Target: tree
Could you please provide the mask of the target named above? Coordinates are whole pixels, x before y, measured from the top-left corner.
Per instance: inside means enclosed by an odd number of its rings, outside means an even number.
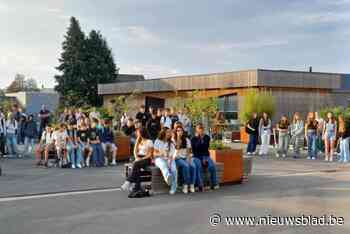
[[[89,34],[89,36],[86,41],[86,51],[87,55],[86,66],[86,74],[83,79],[84,83],[83,87],[84,89],[84,97],[87,103],[94,106],[98,106],[102,105],[103,100],[98,94],[98,84],[110,83],[115,81],[117,72],[111,49],[108,46],[106,41],[98,31],[92,30]]]
[[[35,79],[31,78],[30,78],[26,80],[25,81],[25,91],[39,91],[40,89],[39,90],[38,85]]]
[[[6,91],[8,93],[12,93],[16,92],[25,91],[25,76],[22,74],[17,74],[16,73],[15,78],[7,88]]]
[[[57,83],[55,90],[60,93],[65,105],[83,105],[100,106],[102,103],[102,98],[98,96],[98,84],[112,82],[116,79],[117,71],[114,61],[111,49],[108,46],[106,41],[99,32],[92,30],[87,38],[81,29],[78,21],[73,16],[70,21],[70,25],[66,35],[65,40],[62,44],[63,51],[59,60],[60,64],[56,69],[62,74],[54,76]],[[79,103],[75,103],[78,99]]]
[[[59,66],[55,68],[62,74],[55,76],[57,84],[54,89],[61,94],[62,100],[64,104],[73,105],[77,97],[84,97],[85,94],[83,93],[84,89],[82,89],[83,83],[83,77],[86,76],[86,71],[85,62],[86,58],[85,47],[85,35],[81,29],[78,20],[73,17],[70,20],[70,25],[66,34],[64,42],[62,44],[62,49],[63,51],[59,60]]]

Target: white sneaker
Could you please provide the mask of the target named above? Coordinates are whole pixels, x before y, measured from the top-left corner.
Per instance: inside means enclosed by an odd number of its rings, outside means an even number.
[[[116,166],[117,165],[115,160],[113,160],[111,164],[111,165]]]
[[[280,156],[277,152],[276,154],[276,158],[279,158]]]
[[[213,189],[214,190],[218,190],[220,188],[219,184],[218,184],[214,186]]]
[[[282,157],[285,158],[286,156],[286,154],[283,154]]]
[[[253,153],[249,152],[248,151],[247,155],[251,155]]]
[[[183,185],[183,189],[182,190],[184,194],[187,194],[188,192],[188,185]]]
[[[190,185],[190,191],[189,189],[190,193],[195,193],[195,188],[193,184]]]
[[[76,167],[80,169],[82,168],[82,166],[79,162]]]
[[[75,169],[76,168],[74,164],[72,164],[71,167],[73,169]]]
[[[90,165],[90,158],[87,158],[86,161],[86,167],[89,167]]]
[[[170,195],[174,195],[176,192],[176,190],[170,190],[169,193]]]
[[[129,181],[125,181],[123,185],[121,187],[122,190],[125,191],[129,191],[130,187],[131,187],[131,183]]]
[[[172,182],[172,176],[173,175],[169,174],[168,175],[165,180],[165,182],[168,183],[166,184],[170,186]]]
[[[309,160],[312,158],[309,156],[306,158]]]

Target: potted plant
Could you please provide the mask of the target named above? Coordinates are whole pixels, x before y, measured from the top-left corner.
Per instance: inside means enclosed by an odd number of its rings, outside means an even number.
[[[275,98],[272,93],[266,90],[260,91],[256,89],[251,89],[244,95],[244,99],[243,103],[242,108],[239,115],[240,120],[243,125],[240,129],[240,138],[241,142],[247,144],[249,140],[249,136],[246,132],[245,126],[255,111],[260,117],[264,111],[272,118],[275,112],[276,106],[276,102]]]
[[[224,164],[224,168],[223,173],[221,180],[221,183],[226,183],[241,182],[243,178],[243,159],[242,155],[243,155],[242,149],[234,149],[225,145],[221,140],[216,140],[211,142],[210,147],[210,155],[213,161],[215,162],[219,162]]]

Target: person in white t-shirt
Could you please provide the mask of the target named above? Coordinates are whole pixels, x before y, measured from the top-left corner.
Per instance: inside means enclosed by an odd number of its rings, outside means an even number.
[[[124,191],[128,191],[131,187],[133,182],[135,185],[133,191],[134,192],[140,191],[141,189],[141,176],[140,172],[141,168],[145,169],[146,168],[151,164],[151,159],[153,155],[153,144],[151,140],[149,139],[147,131],[144,127],[140,127],[142,128],[137,129],[136,133],[137,135],[137,139],[135,144],[134,151],[135,160],[133,163],[132,170],[129,176],[125,182],[120,188]]]
[[[187,194],[189,192],[194,193],[195,189],[194,185],[196,180],[197,170],[196,172],[197,169],[192,157],[191,144],[190,140],[188,139],[184,130],[182,126],[180,125],[175,128],[174,138],[173,136],[173,141],[175,145],[175,161],[178,168],[181,168],[182,175],[184,180],[183,191],[183,193]]]
[[[10,111],[8,114],[8,118],[5,125],[6,129],[6,134],[7,146],[10,154],[13,155],[18,156],[17,143],[18,124],[17,120],[15,119],[13,114]]]
[[[172,120],[170,114],[170,109],[168,108],[166,108],[164,113],[164,117],[163,115],[160,120],[161,126],[163,128],[173,129],[172,128]]]
[[[47,167],[48,158],[49,152],[57,150],[55,148],[55,143],[53,130],[50,124],[46,126],[45,131],[43,131],[40,141],[36,148],[36,154],[37,166],[43,165],[42,164],[42,155],[44,152],[44,165]]]
[[[55,132],[53,138],[55,142],[55,145],[59,159],[61,159],[63,164],[63,165],[67,164],[67,145],[68,135],[66,129],[66,125],[64,124],[60,124],[60,126],[59,130]]]
[[[171,186],[169,193],[172,195],[176,193],[177,187],[177,172],[175,160],[175,146],[171,139],[172,135],[172,131],[169,129],[163,128],[159,134],[159,136],[156,140],[154,144],[154,153],[153,153],[155,160],[155,165],[160,169],[165,180],[167,184]]]
[[[94,107],[92,111],[91,113],[90,111],[89,118],[91,120],[96,119],[100,120],[100,113],[98,112],[97,111],[95,107]]]
[[[191,133],[191,129],[192,125],[190,118],[186,115],[186,109],[183,109],[179,110],[178,114],[179,122],[181,122],[183,126],[185,131],[189,134]]]

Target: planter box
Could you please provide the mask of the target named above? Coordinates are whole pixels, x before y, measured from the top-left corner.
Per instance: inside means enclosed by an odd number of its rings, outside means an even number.
[[[129,136],[116,136],[116,146],[118,147],[117,151],[117,155],[116,157],[117,161],[125,161],[130,159],[131,149],[130,147],[131,141]]]
[[[224,164],[223,174],[220,183],[229,183],[238,182],[238,183],[242,182],[243,176],[243,153],[241,149],[228,149],[226,150],[210,150],[210,155],[214,162],[220,162]]]
[[[240,130],[240,141],[245,144],[248,144],[249,140],[249,135],[250,134],[246,133],[245,127],[241,127]]]

